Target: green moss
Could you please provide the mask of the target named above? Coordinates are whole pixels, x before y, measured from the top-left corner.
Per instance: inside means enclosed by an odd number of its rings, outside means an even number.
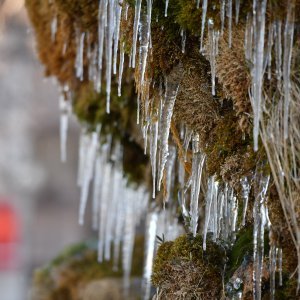
[[[225,254],[224,250],[214,243],[208,240],[206,251],[203,251],[203,241],[201,236],[192,237],[184,235],[177,238],[175,241],[162,243],[159,248],[154,262],[152,278],[152,283],[161,290],[164,296],[162,299],[175,299],[174,296],[180,297],[181,293],[185,293],[185,297],[192,297],[188,299],[196,299],[200,294],[215,297],[219,297],[222,289],[222,271],[224,267],[225,259]]]

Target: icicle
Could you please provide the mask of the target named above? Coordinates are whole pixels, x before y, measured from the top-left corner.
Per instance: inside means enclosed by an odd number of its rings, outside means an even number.
[[[294,20],[295,8],[294,1],[290,0],[288,4],[288,12],[286,20],[284,35],[284,46],[283,69],[283,75],[284,97],[284,118],[283,122],[284,132],[284,138],[287,139],[288,137],[288,129],[289,131],[288,123],[289,113],[290,97],[291,83],[290,79],[291,75],[291,62],[293,45],[294,25]]]
[[[158,172],[158,189],[160,192],[161,182],[163,177],[163,173],[168,156],[169,155],[168,150],[168,144],[169,134],[173,112],[173,107],[174,109],[175,102],[179,88],[179,82],[167,82],[167,89],[165,97],[165,102],[163,108],[160,127],[160,162]]]
[[[167,17],[167,13],[168,9],[169,0],[165,0],[165,12],[164,16]]]
[[[151,30],[152,7],[152,0],[147,0],[147,15],[142,17],[141,27],[140,48],[140,86],[143,87],[145,83],[144,82],[144,78],[145,76],[148,53],[150,40]]]
[[[274,25],[275,24],[271,23],[269,24],[268,33],[268,37],[267,50],[265,68],[267,67],[268,69],[268,80],[271,80],[271,75],[272,55],[273,39],[274,33],[273,35]]]
[[[207,7],[208,3],[207,0],[203,0],[202,5],[202,17],[201,34],[201,41],[200,50],[202,53],[203,49],[203,41],[204,35],[205,23],[206,19]]]
[[[127,199],[125,223],[124,225],[124,229],[123,254],[123,260],[122,258],[124,277],[124,284],[125,296],[129,296],[128,295],[130,284],[130,277],[132,261],[132,257],[134,244],[135,230],[135,222],[134,224],[135,216],[134,203],[133,203],[135,199],[131,198],[133,199]],[[129,195],[126,196],[129,197]]]
[[[250,14],[247,14],[246,22],[245,39],[245,58],[250,61],[251,61],[252,57],[252,52],[253,36],[253,32],[252,19]]]
[[[84,51],[84,47],[85,33],[81,33],[80,37],[78,37],[77,46],[76,66],[76,77],[80,79],[82,82],[84,73],[83,65]]]
[[[186,36],[186,30],[182,29],[181,30],[180,34],[182,39],[181,45],[182,47],[182,53],[185,53]]]
[[[114,34],[114,21],[115,23],[114,16],[114,12],[115,0],[108,0],[108,21],[107,28],[106,49],[106,112],[110,114],[110,96],[111,90],[112,58],[113,36]]]
[[[196,236],[198,224],[198,216],[199,218],[198,209],[198,201],[200,192],[202,172],[204,163],[205,157],[200,151],[199,139],[199,135],[195,134],[193,138],[193,158],[192,163],[191,186],[191,191],[190,210],[190,214],[191,220],[190,229],[193,234],[194,238]]]
[[[98,74],[99,78],[97,79],[98,83],[96,91],[100,93],[101,89],[102,71],[103,57],[104,43],[105,29],[107,21],[107,1],[109,0],[99,0],[99,5],[98,26]]]
[[[242,188],[242,195],[244,203],[243,206],[243,213],[242,226],[245,226],[246,218],[246,216],[248,205],[249,196],[251,187],[248,181],[247,177],[244,178],[240,180]]]
[[[166,165],[166,170],[165,174],[166,178],[166,184],[165,191],[166,189],[166,194],[164,198],[164,206],[165,204],[165,203],[169,202],[171,195],[172,188],[174,183],[174,179],[175,174],[173,171],[174,166],[175,162],[176,154],[176,149],[173,145],[172,147],[171,145],[168,158],[168,161]]]
[[[54,42],[56,38],[57,28],[58,22],[57,15],[54,15],[56,16],[52,19],[51,26],[51,38],[52,42]]]
[[[152,188],[153,190],[152,195],[153,199],[155,198],[156,190],[156,178],[157,154],[158,131],[158,121],[157,119],[158,117],[154,115],[153,117],[154,119],[152,122],[150,130],[150,156],[152,172],[153,185]]]
[[[85,165],[84,165],[82,182],[81,191],[80,203],[79,212],[79,224],[82,225],[84,224],[84,215],[88,197],[90,181],[92,180],[95,159],[98,146],[98,134],[97,132],[93,132],[90,138],[90,142],[89,144],[88,151],[86,154],[87,156],[85,160]]]
[[[123,42],[121,43],[120,52],[120,59],[119,66],[118,83],[118,94],[119,98],[121,96],[122,80],[123,71],[124,63],[124,49],[125,43]]]
[[[102,159],[98,149],[96,156],[95,167],[94,185],[93,188],[92,214],[92,228],[95,230],[99,229],[98,228],[99,222],[98,218],[99,214],[99,204],[102,186],[102,170],[104,166],[102,164]]]
[[[254,46],[253,49],[253,67],[251,71],[252,82],[251,91],[251,101],[253,109],[254,121],[253,131],[254,139],[254,150],[257,151],[258,149],[258,145],[259,127],[261,115],[261,109],[263,98],[262,92],[263,80],[263,75],[264,47],[265,25],[265,20],[266,6],[267,0],[259,1],[254,0],[253,9]]]
[[[228,13],[227,11],[228,15],[228,32],[229,30],[228,38],[229,48],[231,48],[232,44],[232,0],[228,0]]]
[[[283,285],[282,272],[282,248],[279,248],[278,253],[278,263],[279,279],[279,286],[282,286]]]
[[[62,97],[61,95],[59,104],[60,108],[60,152],[61,160],[62,162],[66,162],[67,156],[67,139],[68,125],[68,121],[70,110],[70,106],[69,101],[71,100],[65,100],[63,95]]]
[[[277,20],[275,24],[275,29],[274,33],[275,37],[274,36],[275,44],[275,58],[276,70],[276,74],[278,89],[281,90],[281,86],[282,70],[282,24],[280,20]]]
[[[200,7],[200,0],[197,0],[196,4],[196,8],[199,9]]]
[[[276,258],[277,250],[275,245],[271,243],[269,253],[269,257],[270,263],[269,261],[270,277],[270,290],[271,300],[274,300],[275,298],[275,284],[276,266]],[[269,235],[271,240],[272,231],[270,229]]]
[[[264,232],[267,222],[267,210],[265,204],[265,198],[269,183],[269,176],[265,177],[257,174],[259,187],[255,201],[253,211],[254,222],[253,237],[254,250],[253,253],[254,268],[253,269],[253,289],[254,299],[258,300],[261,299],[261,281],[263,264],[264,252]]]
[[[205,216],[205,222],[203,232],[203,249],[205,252],[206,248],[206,240],[208,229],[210,218],[211,212],[211,208],[213,200],[213,178],[210,178],[208,182],[208,187],[206,197]]]
[[[135,15],[134,22],[133,35],[132,54],[132,59],[131,64],[132,68],[135,68],[136,54],[137,41],[139,24],[140,22],[141,4],[142,0],[136,0],[135,7]]]
[[[221,34],[222,36],[224,31],[225,17],[225,2],[226,4],[225,0],[220,0],[221,4],[220,2],[221,9],[220,7],[220,11],[221,27]]]
[[[117,72],[117,57],[119,42],[120,28],[120,24],[122,11],[122,7],[123,1],[121,0],[120,1],[116,1],[115,4],[116,8],[115,9],[115,23],[114,42],[114,48],[113,67],[113,74],[115,75]]]
[[[236,19],[235,17],[236,21],[236,24],[238,24],[239,18],[240,2],[240,0],[235,0],[235,9],[236,17],[235,15]]]
[[[216,65],[215,61],[217,52],[217,48],[218,32],[216,32],[213,28],[214,24],[212,19],[209,19],[208,22],[208,26],[209,46],[209,53],[211,70],[212,90],[212,95],[215,95],[215,85],[216,69]]]
[[[148,231],[146,245],[146,257],[145,261],[143,278],[144,284],[144,299],[147,300],[150,298],[151,282],[152,268],[154,255],[155,247],[155,241],[157,229],[157,226],[158,216],[156,212],[154,212],[150,214],[148,226],[147,225]]]

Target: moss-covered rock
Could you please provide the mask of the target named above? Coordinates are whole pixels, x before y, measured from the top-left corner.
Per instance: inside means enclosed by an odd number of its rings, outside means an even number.
[[[205,298],[210,299],[220,299],[222,294],[222,272],[225,262],[225,252],[220,246],[210,241],[207,242],[207,248],[205,252],[202,247],[203,241],[199,235],[195,238],[187,236],[181,236],[174,241],[162,243],[158,250],[157,255],[154,261],[152,280],[153,285],[159,289],[159,299],[201,299]]]

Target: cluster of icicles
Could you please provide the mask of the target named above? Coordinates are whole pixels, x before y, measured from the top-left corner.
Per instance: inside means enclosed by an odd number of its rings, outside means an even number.
[[[177,94],[180,89],[180,79],[175,81],[166,77],[164,83],[160,83],[160,103],[157,109],[150,109],[149,88],[151,82],[146,77],[147,62],[151,47],[152,0],[144,0],[148,4],[144,12],[141,8],[142,0],[136,0],[132,48],[129,58],[129,67],[139,68],[138,87],[138,116],[137,123],[141,123],[145,144],[145,154],[149,151],[151,162],[153,181],[153,198],[160,189],[164,179],[166,192],[165,203],[170,202],[175,181],[179,183],[178,201],[186,222],[194,236],[198,233],[199,209],[199,199],[201,192],[205,195],[205,208],[203,232],[203,246],[205,250],[207,232],[212,233],[213,240],[233,240],[237,229],[237,214],[239,205],[243,205],[243,226],[245,222],[251,179],[258,187],[253,211],[254,225],[254,299],[261,299],[261,279],[263,266],[265,229],[271,229],[265,202],[269,178],[255,173],[252,178],[245,178],[241,180],[243,191],[243,203],[239,204],[234,192],[228,185],[217,182],[214,177],[204,179],[202,172],[205,167],[205,156],[201,151],[198,134],[185,126],[181,125],[180,136],[184,151],[185,161],[188,150],[192,148],[192,166],[191,175],[185,172],[184,161],[179,159],[175,146],[169,144],[171,122]],[[114,259],[116,267],[121,241],[123,246],[123,266],[127,288],[129,279],[135,229],[138,224],[146,215],[149,210],[148,195],[143,189],[135,189],[128,187],[122,173],[122,150],[120,144],[111,151],[111,140],[99,147],[99,130],[92,133],[83,133],[80,145],[80,161],[78,182],[81,188],[80,214],[79,223],[83,223],[90,183],[94,180],[93,199],[93,227],[99,231],[99,260],[110,259],[112,243],[114,247]],[[249,93],[253,110],[254,128],[254,149],[257,150],[264,105],[263,80],[270,80],[275,76],[279,90],[283,96],[283,124],[285,138],[288,134],[291,64],[294,29],[294,1],[290,3],[285,23],[280,20],[275,20],[266,27],[265,23],[267,0],[253,0],[253,11],[248,14],[245,33],[245,58],[252,63],[251,74],[252,81]],[[116,75],[118,83],[118,93],[121,97],[122,76],[125,57],[124,52],[124,42],[120,41],[120,24],[121,18],[127,19],[129,5],[121,0],[99,0],[99,11],[98,42],[92,49],[89,43],[89,33],[76,31],[77,52],[75,64],[76,76],[81,80],[87,76],[92,81],[97,92],[101,92],[102,74],[105,70],[106,102],[106,109],[109,114],[112,75]],[[228,39],[228,47],[232,47],[233,5],[232,0],[220,0],[220,10],[221,28],[215,29],[213,20],[206,17],[209,1],[203,0],[200,43],[200,50],[209,60],[211,68],[212,94],[216,94],[216,59],[218,55],[218,41],[227,23]],[[169,233],[169,238],[173,238],[181,232],[179,225],[174,221],[171,211],[167,210],[161,212],[151,209],[148,216],[145,268],[145,299],[149,299],[152,262],[155,251],[156,235]],[[270,253],[271,293],[273,299],[275,292],[275,272],[282,269],[282,250],[271,245]],[[66,159],[66,144],[67,116],[70,111],[69,101],[61,101],[61,146],[62,160]],[[235,14],[235,23],[239,21],[240,0],[234,2]],[[51,25],[52,38],[54,41],[57,28],[56,16]],[[181,29],[182,52],[185,52],[186,31]],[[84,74],[83,62],[86,55],[89,62],[88,74]],[[142,123],[140,119],[140,100],[143,100]],[[164,16],[167,17],[169,1],[166,1]],[[206,34],[208,42],[206,46],[203,40]],[[195,4],[199,9],[201,2],[197,0]],[[274,60],[271,53],[275,53]],[[275,67],[271,66],[275,60]]]

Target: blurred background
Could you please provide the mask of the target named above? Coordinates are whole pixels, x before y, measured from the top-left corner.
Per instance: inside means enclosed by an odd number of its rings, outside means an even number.
[[[68,137],[68,158],[66,163],[60,163],[59,142],[59,123],[58,88],[53,79],[43,79],[43,68],[39,62],[35,52],[34,37],[24,7],[24,0],[0,0],[0,101],[1,105],[0,114],[0,280],[1,300],[20,300],[27,299],[30,290],[31,278],[33,269],[48,262],[63,248],[71,243],[80,241],[83,237],[88,238],[91,233],[87,231],[89,226],[81,227],[77,224],[79,191],[76,185],[79,128],[75,120],[71,120]]]

